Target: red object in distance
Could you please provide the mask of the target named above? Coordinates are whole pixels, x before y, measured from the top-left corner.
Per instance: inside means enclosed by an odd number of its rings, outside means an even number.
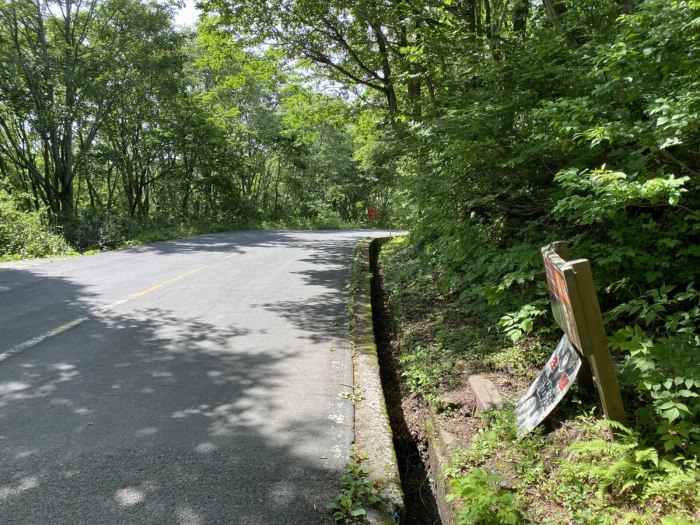
[[[369,220],[372,221],[377,219],[377,212],[376,208],[372,206],[373,207],[368,207],[367,213],[368,217]]]

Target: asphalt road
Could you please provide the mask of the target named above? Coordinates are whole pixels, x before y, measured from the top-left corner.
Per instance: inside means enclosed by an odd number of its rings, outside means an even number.
[[[0,264],[0,524],[156,523],[169,524],[302,524],[328,521],[325,504],[338,496],[339,480],[351,452],[353,405],[340,396],[352,382],[350,351],[347,341],[345,285],[357,240],[383,232],[246,232],[210,235],[49,263]]]

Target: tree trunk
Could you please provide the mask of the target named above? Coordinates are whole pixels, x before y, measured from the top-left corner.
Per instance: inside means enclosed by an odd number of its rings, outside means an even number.
[[[421,85],[421,81],[419,76],[421,72],[421,68],[420,64],[409,62],[407,66],[409,71],[409,78],[407,82],[407,94],[413,110],[413,115],[416,120],[420,120],[422,116],[421,103],[422,92]],[[406,47],[409,45],[407,27],[401,24],[399,45],[402,47]]]
[[[485,16],[486,31],[489,38],[493,36],[492,18],[491,5],[490,0],[484,0]]]
[[[559,0],[542,0],[551,21],[562,33],[569,47],[574,48],[576,45],[574,38],[565,30],[561,19],[566,12],[566,6]]]
[[[519,33],[521,37],[525,36],[527,21],[530,9],[530,0],[516,0],[514,7],[512,28],[514,32]]]
[[[475,4],[476,0],[467,0],[467,5],[466,12],[469,31],[472,35],[476,35],[476,8]]]
[[[384,87],[384,91],[389,109],[391,113],[398,113],[398,102],[393,81],[393,76],[389,58],[387,39],[378,23],[373,23],[369,25],[373,30],[380,54],[382,71],[383,76],[382,81]]]

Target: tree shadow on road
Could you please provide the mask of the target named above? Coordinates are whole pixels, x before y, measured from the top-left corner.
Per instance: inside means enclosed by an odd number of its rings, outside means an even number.
[[[127,249],[123,251],[139,253],[144,252],[152,252],[162,254],[179,254],[209,252],[214,253],[243,253],[247,249],[257,247],[268,247],[287,246],[291,244],[297,244],[307,249],[317,250],[323,244],[334,248],[339,244],[352,244],[361,238],[375,236],[382,233],[374,230],[252,230],[209,234],[150,244],[145,244]]]
[[[336,496],[347,453],[339,447],[321,444],[348,441],[352,422],[340,420],[339,404],[345,403],[335,391],[322,391],[307,399],[286,399],[292,384],[311,381],[298,354],[285,348],[247,348],[240,343],[249,331],[233,323],[219,327],[198,318],[184,318],[167,309],[117,310],[97,314],[87,306],[89,298],[81,287],[64,279],[52,278],[51,287],[74,299],[71,313],[90,318],[80,326],[47,340],[0,364],[0,523],[224,523],[259,524],[316,523],[330,519],[324,505]],[[313,306],[295,321],[309,323],[337,315]],[[30,278],[21,271],[4,271],[2,277],[22,281]],[[275,307],[290,316],[297,305],[281,303]],[[322,275],[315,284],[332,288]],[[337,299],[330,311],[340,304]]]
[[[306,251],[300,261],[307,268],[291,273],[301,278],[308,290],[314,291],[308,296],[295,300],[286,300],[266,303],[259,306],[280,316],[295,326],[302,329],[310,341],[317,343],[347,339],[347,315],[346,311],[348,300],[347,286],[355,243],[322,240],[313,243],[305,242],[301,247]]]

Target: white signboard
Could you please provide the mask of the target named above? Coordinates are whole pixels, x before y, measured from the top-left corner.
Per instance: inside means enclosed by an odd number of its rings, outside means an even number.
[[[564,396],[575,378],[581,366],[581,359],[566,335],[564,335],[542,371],[538,377],[518,403],[516,409],[517,435],[521,437],[529,432],[545,419]]]

